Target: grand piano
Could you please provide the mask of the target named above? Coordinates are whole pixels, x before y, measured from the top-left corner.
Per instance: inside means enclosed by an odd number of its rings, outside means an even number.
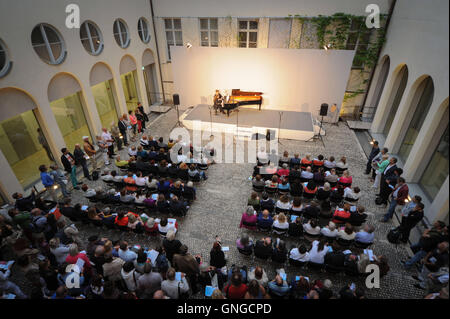
[[[232,94],[229,98],[228,101],[224,101],[223,109],[227,111],[227,116],[229,116],[231,110],[237,109],[241,105],[258,105],[261,111],[262,97],[262,92],[241,91],[240,89],[233,89]]]

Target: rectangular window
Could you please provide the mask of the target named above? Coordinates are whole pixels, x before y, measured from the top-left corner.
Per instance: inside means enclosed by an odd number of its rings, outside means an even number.
[[[51,102],[50,105],[56,119],[56,121],[65,141],[67,149],[71,152],[73,152],[75,144],[81,143],[83,136],[89,136],[93,140],[88,126],[80,97],[80,92],[78,92],[61,99]]]
[[[181,25],[181,19],[172,19],[168,18],[170,19],[164,19],[165,25],[166,36],[168,55],[169,60],[171,59],[170,46],[183,46],[182,32]]]
[[[427,195],[429,196],[431,200],[434,200],[440,189],[444,183],[449,174],[449,125],[446,130],[442,136],[440,141],[428,165],[420,179],[419,184]]]
[[[350,28],[348,32],[347,44],[346,45],[346,50],[353,50],[355,49],[358,42],[358,36],[360,31],[361,25],[361,21],[356,20],[352,20]]]
[[[371,34],[371,30],[369,30],[359,35],[359,40],[357,44],[356,45],[356,49],[355,58],[353,62],[352,68],[356,69],[360,69],[364,68],[364,61],[361,57],[366,53],[369,47],[370,40]]]
[[[54,159],[49,146],[43,134],[32,110],[21,114],[0,122],[0,148],[22,187],[25,189],[36,183],[40,178],[38,166],[42,164],[50,165]]]
[[[200,18],[200,32],[201,46],[212,47],[218,47],[218,19],[216,18]]]
[[[91,87],[102,126],[104,128],[110,129],[113,123],[118,123],[118,117],[115,102],[113,95],[112,88],[112,80],[108,80]]]
[[[238,21],[239,25],[239,31],[238,35],[239,47],[246,48],[256,48],[257,46],[258,25],[258,21],[256,20],[240,20]]]

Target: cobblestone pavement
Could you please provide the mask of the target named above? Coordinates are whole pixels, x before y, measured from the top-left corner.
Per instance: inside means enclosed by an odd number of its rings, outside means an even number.
[[[289,266],[281,266],[269,261],[255,261],[250,257],[243,256],[235,249],[235,240],[247,231],[251,238],[258,239],[265,236],[258,232],[239,229],[241,215],[246,207],[247,200],[252,191],[250,177],[254,163],[246,164],[214,164],[207,170],[208,180],[197,185],[197,199],[192,205],[186,217],[178,220],[179,226],[178,239],[187,245],[191,254],[201,254],[205,261],[209,261],[209,253],[216,235],[220,236],[224,246],[229,246],[230,250],[227,254],[229,267],[233,264],[252,266],[260,265],[267,271],[269,278],[273,278],[277,268],[285,268],[289,279],[296,275],[304,275],[312,279],[330,279],[333,284],[333,289],[336,293],[345,285],[355,281],[357,287],[365,288],[364,279],[349,277],[343,274],[334,275],[313,270],[299,270]],[[363,172],[367,160],[353,132],[341,121],[338,125],[324,124],[327,133],[324,138],[325,150],[321,142],[305,142],[281,139],[279,147],[280,154],[286,149],[291,155],[297,151],[302,157],[306,152],[315,155],[322,154],[326,157],[333,156],[337,159],[346,155],[349,165],[349,171],[353,178],[353,184],[361,188],[362,196],[358,203],[364,206],[369,215],[368,222],[376,227],[375,244],[371,247],[376,255],[385,255],[388,259],[391,270],[381,281],[381,289],[365,289],[367,298],[403,299],[414,298],[423,298],[424,292],[412,286],[415,282],[411,277],[414,271],[404,271],[399,261],[408,257],[407,245],[392,245],[386,239],[386,234],[393,227],[392,223],[378,223],[379,218],[385,213],[385,209],[374,204],[375,196],[368,177]],[[144,235],[126,234],[111,230],[99,230],[93,226],[78,225],[86,239],[93,234],[114,239],[125,239],[130,243],[153,248],[159,244],[159,239],[150,239]],[[176,111],[172,110],[157,119],[147,130],[147,134],[167,138],[169,133],[176,123]],[[81,191],[73,191],[73,202],[89,205]],[[89,187],[104,186],[103,181],[88,182]],[[298,244],[298,240],[294,240],[287,238],[287,248]],[[126,150],[119,152],[125,159]]]

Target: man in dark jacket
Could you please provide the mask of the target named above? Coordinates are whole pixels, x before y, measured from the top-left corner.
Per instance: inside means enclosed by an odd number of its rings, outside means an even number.
[[[35,190],[33,189],[32,188],[31,195],[27,197],[23,197],[23,194],[19,193],[15,193],[11,196],[16,200],[15,204],[15,207],[20,211],[26,211],[30,212],[35,206],[34,204],[35,198]]]
[[[272,256],[272,244],[270,236],[262,239],[257,241],[254,247],[254,252],[255,256],[262,259],[266,259]]]
[[[90,176],[89,171],[87,165],[86,155],[84,151],[81,148],[80,144],[76,144],[75,147],[74,152],[75,162],[77,166],[80,165],[82,166],[84,177],[88,179],[88,180],[92,180],[92,178]]]
[[[76,169],[75,158],[67,149],[68,148],[64,148],[60,150],[63,154],[61,157],[61,161],[64,167],[65,171],[66,171],[71,174],[71,180],[73,188],[78,190],[80,188],[76,185],[78,185],[82,183],[77,181],[76,173]]]
[[[374,158],[380,151],[379,145],[378,141],[374,141],[373,144],[370,154],[368,158],[368,161],[366,165],[366,169],[365,173],[366,175],[370,174],[372,167],[372,162]]]
[[[127,127],[128,125],[126,121],[125,114],[118,120],[118,126],[120,133],[121,134],[123,138],[123,142],[125,146],[128,146],[127,135]]]
[[[408,241],[411,229],[412,229],[423,219],[424,215],[424,204],[420,202],[414,207],[414,208],[407,216],[403,216],[399,228],[400,233],[401,231],[401,239],[405,244]]]
[[[389,186],[395,186],[397,182],[399,177],[403,172],[402,170],[397,170],[398,168],[396,164],[397,162],[397,158],[393,157],[389,159],[389,164],[381,175],[380,188],[380,193],[378,194],[381,198],[383,204],[387,204],[387,200],[389,196],[392,191],[392,187]]]
[[[138,102],[138,104],[137,108],[138,108],[140,113],[141,113],[143,117],[142,124],[142,129],[145,130],[146,128],[146,122],[150,121],[149,120],[148,116],[147,115],[144,110],[144,108],[141,102]]]

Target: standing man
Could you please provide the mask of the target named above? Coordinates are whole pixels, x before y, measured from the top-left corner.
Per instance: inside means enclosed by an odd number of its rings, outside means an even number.
[[[80,144],[76,144],[75,147],[74,152],[74,156],[76,165],[81,165],[83,170],[84,177],[89,180],[92,180],[90,176],[89,171],[87,166],[87,162],[86,155],[83,151],[80,146]]]
[[[401,223],[399,227],[399,231],[401,232],[401,236],[400,240],[404,243],[407,243],[410,235],[410,231],[423,219],[424,215],[424,204],[420,202],[414,206],[414,207],[412,211],[406,216],[405,217],[402,213],[402,218]]]
[[[398,182],[398,179],[403,172],[402,168],[398,168],[396,164],[397,162],[397,158],[393,157],[389,159],[389,163],[381,175],[381,178],[378,196],[382,199],[381,203],[385,205],[387,204],[387,200],[392,190]]]
[[[107,152],[108,148],[107,143],[103,140],[101,136],[96,136],[97,144],[99,148],[99,152],[101,152],[103,157],[104,163],[106,165],[110,165],[108,154]]]
[[[77,186],[82,183],[77,181],[76,172],[76,168],[74,156],[66,149],[68,148],[64,148],[60,150],[63,154],[61,157],[61,161],[66,171],[66,172],[70,173],[71,179],[72,184],[74,189],[78,190],[81,189]]]
[[[141,102],[138,102],[138,108],[143,117],[142,126],[143,131],[145,131],[146,127],[146,122],[150,121],[149,120],[149,119],[147,115],[144,110],[144,108]]]
[[[114,152],[114,145],[113,143],[114,141],[111,135],[107,130],[106,128],[102,128],[103,133],[102,134],[102,138],[103,140],[106,144],[108,148],[108,154],[109,158],[113,158]]]
[[[91,144],[91,142],[89,142],[89,136],[83,136],[83,140],[84,142],[83,147],[84,151],[89,157],[90,160],[92,165],[92,168],[94,171],[97,170],[97,160],[94,156],[98,153],[97,152],[95,149],[94,145]]]
[[[121,118],[120,118],[118,122],[118,126],[119,130],[123,137],[124,146],[128,146],[127,133],[128,126],[126,114],[123,114]]]
[[[370,154],[368,158],[368,161],[366,165],[366,169],[365,173],[366,175],[370,174],[372,167],[372,162],[375,157],[380,151],[379,145],[378,141],[374,141],[373,144],[373,146]]]
[[[64,197],[70,197],[70,192],[68,192],[66,188],[67,180],[64,174],[58,167],[56,164],[52,164],[54,165],[50,165],[51,170],[49,173],[50,175],[53,179],[60,187]]]
[[[38,140],[39,142],[45,150],[49,159],[52,161],[55,161],[50,149],[50,148],[40,128],[37,129],[38,135]]]
[[[120,136],[121,134],[119,129],[118,126],[114,125],[114,121],[112,124],[111,122],[111,134],[114,140],[117,145],[118,151],[122,150],[122,140]]]
[[[83,136],[84,145],[83,146],[84,151],[90,159],[92,166],[93,170],[97,170],[96,151],[94,146],[90,143],[89,138],[88,136]]]
[[[409,189],[404,178],[403,177],[399,177],[398,182],[396,186],[393,191],[391,202],[388,210],[381,221],[382,222],[386,222],[392,218],[394,214],[394,212],[400,212],[403,208],[408,197]]]
[[[376,167],[375,164],[379,163],[382,161],[382,157],[387,154],[388,154],[388,148],[384,147],[386,148],[381,149],[381,150],[372,160],[372,171],[371,182],[373,182],[375,180],[376,176],[376,169],[373,167]]]
[[[47,173],[47,169],[46,165],[40,165],[39,167],[41,180],[47,191],[50,195],[55,203],[59,199],[57,199],[55,187],[55,182],[51,176]]]

